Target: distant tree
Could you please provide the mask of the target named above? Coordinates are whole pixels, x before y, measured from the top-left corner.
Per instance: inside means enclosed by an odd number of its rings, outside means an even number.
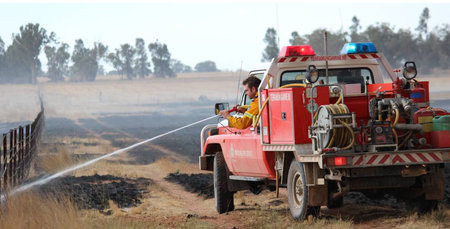
[[[350,32],[350,38],[351,42],[362,42],[366,41],[366,38],[360,34],[359,30],[361,29],[360,22],[360,20],[355,16],[353,16],[352,20],[352,24],[349,28]]]
[[[324,55],[324,32],[327,31],[327,54],[330,55],[335,55],[339,54],[341,49],[346,42],[347,42],[346,37],[347,33],[340,31],[335,32],[324,30],[326,29],[316,29],[310,34],[305,35],[308,44],[310,44],[314,49],[316,54],[319,55]]]
[[[99,64],[97,72],[97,75],[105,75],[105,70],[103,66]]]
[[[382,24],[371,25],[363,32],[364,36],[370,41],[374,43],[378,51],[383,53],[393,66],[399,66],[406,60],[418,60],[419,55],[419,51],[415,40],[411,31],[401,29],[396,32],[391,25],[387,23],[380,23]]]
[[[59,81],[64,80],[63,76],[67,73],[68,69],[68,63],[70,56],[70,55],[67,51],[69,47],[67,43],[62,43],[57,49],[53,46],[45,46],[44,51],[46,55],[48,61],[47,62],[48,71],[47,72],[48,77],[53,81]]]
[[[429,9],[426,6],[423,10],[421,15],[419,19],[419,24],[417,28],[416,27],[416,31],[418,31],[418,37],[420,40],[425,39],[427,39],[428,33],[428,21],[430,17]]]
[[[133,67],[133,62],[136,51],[131,45],[127,44],[123,44],[122,46],[121,44],[120,54],[123,64],[123,69],[122,67],[124,74],[128,77],[126,78],[131,79],[135,77],[135,75]]]
[[[263,52],[261,61],[263,62],[270,61],[274,58],[278,56],[279,52],[279,49],[277,39],[277,33],[275,29],[273,28],[268,28],[265,35],[264,42],[266,43],[266,47]]]
[[[3,41],[0,36],[0,81],[4,81],[5,76],[6,78],[5,70],[6,66],[5,59],[5,46],[4,41]]]
[[[38,57],[43,46],[48,43],[55,40],[55,35],[53,32],[48,35],[46,29],[42,28],[39,24],[34,24],[30,23],[20,27],[18,34],[13,34],[13,41],[6,51],[6,67],[8,76],[16,79],[12,81],[19,81],[23,82],[36,83],[36,78],[38,73],[41,72],[41,63]]]
[[[195,71],[200,72],[217,72],[218,70],[216,66],[215,62],[209,60],[207,61],[201,62],[195,65]]]
[[[187,65],[185,65],[180,61],[175,59],[171,59],[171,61],[170,65],[174,73],[188,73],[193,71],[191,67]]]
[[[0,38],[0,55],[4,55],[5,53],[5,44],[1,37]]]
[[[123,75],[124,75],[129,79],[133,79],[136,75],[134,71],[133,63],[136,52],[136,51],[131,45],[127,44],[122,44],[120,48],[115,50],[115,53],[110,53],[107,58],[113,65],[114,68]]]
[[[295,31],[291,33],[291,39],[289,41],[290,44],[294,46],[298,45],[302,45],[306,44],[306,39],[299,35],[297,31]]]
[[[445,58],[442,58],[442,61],[444,61],[444,63],[441,63],[441,67],[444,68],[449,68],[450,61],[450,27],[447,23],[447,25],[444,25],[443,28],[438,29],[439,32],[438,33],[441,40],[440,47],[440,52],[444,54]]]
[[[108,46],[100,42],[95,42],[94,45],[94,50],[92,50],[96,53],[95,55],[98,65],[97,75],[104,75],[104,67],[101,63],[105,60],[108,52]]]
[[[153,65],[154,67],[154,75],[157,77],[163,78],[167,76],[168,77],[175,77],[176,75],[170,66],[171,56],[170,52],[169,52],[166,44],[159,43],[158,40],[153,43],[150,43],[148,47],[150,52],[151,52]]]
[[[113,72],[116,72],[121,75],[123,76],[124,75],[123,68],[123,63],[120,57],[120,52],[117,48],[115,51],[116,52],[112,52],[107,55],[107,60],[114,66],[112,67],[116,70]]]
[[[146,52],[145,41],[141,38],[137,38],[135,43],[136,49],[136,54],[135,67],[134,71],[138,77],[143,78],[147,76],[151,73],[150,66],[150,62],[148,61],[147,50]]]
[[[72,59],[73,64],[71,67],[71,71],[73,75],[72,78],[73,81],[94,81],[96,77],[98,70],[99,66],[98,62],[103,58],[104,58],[108,48],[100,42],[94,43],[94,49],[85,48],[84,43],[81,39],[75,40],[75,44],[71,59]]]

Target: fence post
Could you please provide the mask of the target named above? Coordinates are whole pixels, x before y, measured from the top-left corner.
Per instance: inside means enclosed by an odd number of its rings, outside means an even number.
[[[18,142],[19,152],[18,157],[19,155],[19,166],[18,183],[21,183],[24,177],[23,175],[24,173],[24,159],[23,155],[24,151],[23,144],[23,127],[21,126],[19,126],[19,138]]]
[[[28,178],[30,167],[31,169],[31,160],[30,143],[30,126],[29,124],[24,128],[26,129],[25,132],[26,137],[25,138],[25,143],[26,167],[27,165],[26,171],[26,175]]]
[[[9,135],[10,135],[9,138],[10,142],[9,140],[9,159],[8,163],[9,167],[8,181],[8,187],[10,188],[12,187],[13,179],[13,144],[14,134],[13,129],[11,129]]]
[[[18,171],[17,173],[18,165],[18,161],[17,138],[17,128],[15,128],[14,131],[14,141],[13,145],[14,157],[14,161],[13,178],[13,183],[12,187],[16,186],[18,181],[17,179]]]
[[[3,160],[2,175],[1,180],[2,178],[2,189],[5,190],[6,190],[7,186],[7,171],[8,173],[7,166],[7,150],[8,152],[7,145],[7,134],[3,134]]]

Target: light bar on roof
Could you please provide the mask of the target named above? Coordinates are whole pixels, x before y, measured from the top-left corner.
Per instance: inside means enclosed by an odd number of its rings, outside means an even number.
[[[364,43],[346,43],[343,47],[341,51],[341,55],[350,54],[370,53],[377,53],[377,51],[375,45],[371,42],[366,42]]]
[[[279,57],[284,57],[303,56],[314,56],[315,54],[314,50],[313,49],[310,45],[302,45],[298,46],[284,46],[281,51],[279,55]]]

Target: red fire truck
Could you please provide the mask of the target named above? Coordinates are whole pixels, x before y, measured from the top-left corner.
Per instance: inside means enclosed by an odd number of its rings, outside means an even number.
[[[338,56],[317,56],[310,45],[284,47],[277,58],[273,60],[268,68],[255,70],[249,73],[262,79],[259,89],[259,114],[251,127],[242,130],[228,127],[225,120],[216,125],[205,126],[201,133],[201,155],[199,159],[199,169],[213,171],[216,208],[220,214],[234,209],[233,194],[239,190],[250,190],[256,194],[266,188],[278,192],[279,188],[286,188],[290,210],[294,219],[304,219],[308,214],[317,215],[321,206],[333,208],[342,206],[344,192],[358,191],[370,196],[389,193],[405,200],[420,212],[428,211],[436,207],[439,200],[444,198],[444,163],[450,160],[450,145],[446,140],[450,135],[450,116],[445,110],[429,107],[429,82],[416,80],[417,70],[414,62],[407,61],[401,69],[392,69],[382,53],[378,53],[373,43],[346,43]],[[215,111],[223,109],[228,105],[220,102]],[[250,103],[243,94],[241,105]],[[383,79],[391,79],[387,84]]]

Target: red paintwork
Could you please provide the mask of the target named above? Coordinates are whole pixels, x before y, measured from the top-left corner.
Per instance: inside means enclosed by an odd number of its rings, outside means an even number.
[[[275,164],[275,156],[273,152],[263,152],[262,149],[260,135],[252,131],[248,128],[244,130],[232,128],[219,128],[219,135],[211,136],[207,139],[203,152],[205,152],[207,145],[216,143],[221,145],[222,151],[229,170],[235,175],[241,176],[264,177],[271,179],[275,179],[274,162]],[[226,133],[222,133],[224,129]]]
[[[450,135],[450,131],[448,130],[445,130],[441,131],[435,131],[431,132],[431,143],[433,147],[438,148],[445,148],[450,147],[450,141],[448,141],[448,139]]]
[[[263,120],[268,120],[270,121],[263,124],[268,126],[271,135],[270,140],[270,144],[298,144],[311,143],[311,140],[308,136],[308,128],[311,124],[311,113],[309,113],[306,107],[310,99],[307,98],[306,92],[306,88],[285,88],[281,89],[268,89],[270,104],[271,107],[268,113],[263,113]],[[322,87],[316,87],[317,91],[317,97],[314,99],[318,106],[325,104],[329,104],[329,88],[324,86]],[[305,104],[302,102],[304,98]]]

